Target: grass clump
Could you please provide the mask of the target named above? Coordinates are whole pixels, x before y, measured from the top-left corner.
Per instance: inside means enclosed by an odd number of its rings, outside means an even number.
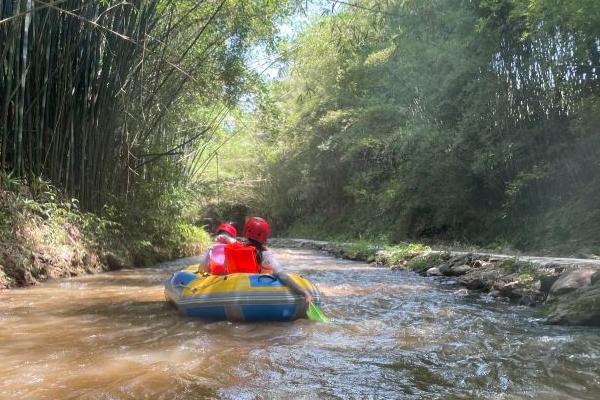
[[[341,257],[369,262],[374,262],[385,265],[399,265],[423,253],[431,251],[429,247],[419,243],[406,243],[398,245],[388,246],[381,246],[368,241],[359,241],[346,244],[342,243],[333,246],[334,253]]]
[[[412,259],[420,254],[431,251],[431,248],[422,244],[418,243],[406,243],[404,244],[390,246],[385,249],[384,258],[384,263],[392,265],[397,265]]]
[[[361,242],[357,242],[345,244],[338,244],[333,246],[333,252],[337,255],[344,258],[369,262],[375,262],[379,251],[380,247],[369,242],[359,241]]]

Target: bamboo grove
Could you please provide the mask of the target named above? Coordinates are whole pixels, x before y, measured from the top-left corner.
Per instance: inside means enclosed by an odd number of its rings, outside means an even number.
[[[265,194],[263,204],[280,227],[294,226],[294,235],[337,235],[381,237],[394,241],[415,237],[481,243],[506,243],[523,248],[578,249],[600,249],[600,213],[598,209],[600,165],[600,2],[593,0],[455,0],[363,1],[337,3],[335,12],[318,20],[295,44],[287,78],[275,84],[272,100],[279,116],[276,121],[263,124],[275,143],[273,161],[264,167],[269,180],[261,190]]]
[[[255,43],[273,41],[275,17],[287,11],[286,1],[269,1],[209,0],[187,1],[165,0],[99,1],[77,0],[0,0],[0,169],[19,177],[42,176],[81,202],[86,209],[100,209],[111,196],[132,197],[139,188],[150,187],[156,192],[198,175],[206,158],[202,150],[227,111],[241,94],[251,89],[253,77],[243,64],[247,49]]]

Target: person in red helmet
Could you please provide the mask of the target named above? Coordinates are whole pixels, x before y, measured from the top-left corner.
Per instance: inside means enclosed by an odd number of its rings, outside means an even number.
[[[283,269],[272,253],[266,246],[267,241],[270,234],[270,227],[267,221],[260,217],[249,217],[243,229],[243,235],[246,241],[242,243],[237,241],[225,244],[216,244],[203,255],[197,273],[207,273],[219,275],[234,273],[257,273],[270,274],[277,278],[286,286],[305,297],[307,308],[313,299],[309,291],[297,284]],[[224,255],[222,263],[217,259]]]
[[[312,302],[312,295],[306,290],[299,285],[282,269],[281,265],[276,259],[273,254],[266,246],[268,238],[270,234],[270,227],[267,221],[260,217],[249,217],[244,227],[242,235],[246,238],[250,247],[254,248],[260,273],[270,274],[276,277],[286,286],[305,297],[305,301],[307,306]]]
[[[216,232],[217,236],[215,238],[215,242],[225,244],[232,243],[236,242],[237,230],[234,225],[230,223],[224,222],[219,225]]]
[[[216,231],[214,242],[205,253],[201,255],[201,259],[199,263],[198,273],[209,273],[221,275],[227,273],[224,264],[224,246],[227,244],[237,243],[237,230],[233,224],[225,222],[220,224]]]

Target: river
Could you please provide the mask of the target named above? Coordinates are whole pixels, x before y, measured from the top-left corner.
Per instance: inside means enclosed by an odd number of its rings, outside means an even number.
[[[365,399],[564,399],[568,398],[597,399],[600,395],[600,329],[546,326],[527,308],[517,307],[479,295],[467,295],[450,282],[427,279],[411,273],[372,267],[363,263],[335,259],[315,251],[278,249],[277,255],[290,271],[301,273],[317,284],[324,296],[324,310],[334,320],[330,325],[301,320],[290,323],[247,323],[209,322],[181,317],[164,302],[163,282],[171,273],[194,261],[187,258],[152,268],[121,271],[46,283],[37,287],[0,292],[0,399]]]

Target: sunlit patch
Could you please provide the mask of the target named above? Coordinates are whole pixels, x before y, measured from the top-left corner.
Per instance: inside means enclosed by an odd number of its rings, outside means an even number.
[[[358,295],[356,296],[368,295],[371,291],[367,288],[362,287],[348,284],[336,285],[335,286],[323,284],[319,284],[318,287],[322,294],[326,296],[343,296]]]
[[[564,343],[573,341],[574,339],[573,335],[558,335],[556,336],[541,336],[537,338],[538,343],[539,342],[546,343]]]

